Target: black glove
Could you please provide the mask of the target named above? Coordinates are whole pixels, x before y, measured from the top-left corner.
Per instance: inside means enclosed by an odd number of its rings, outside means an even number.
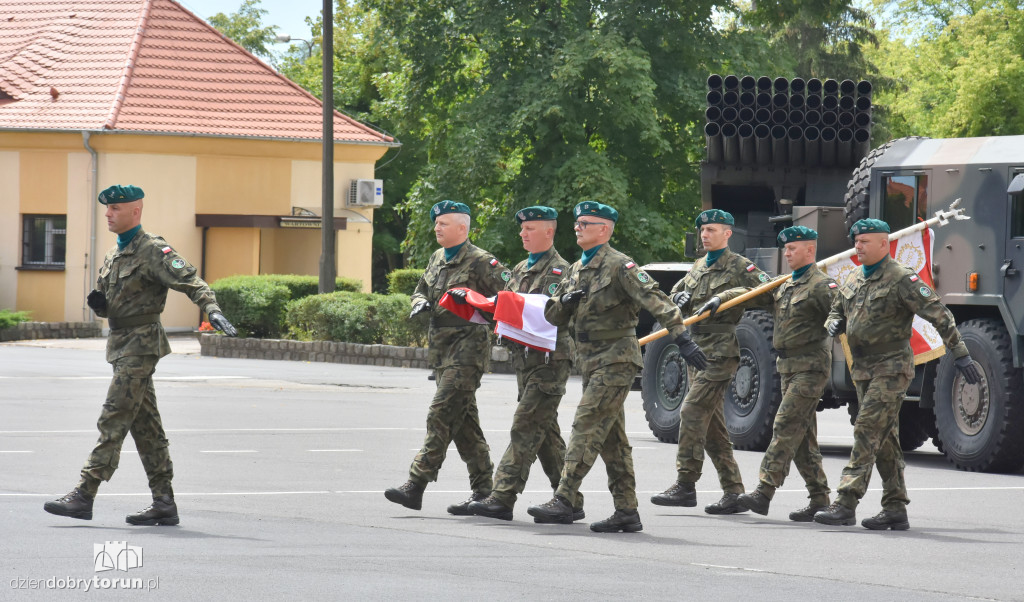
[[[411,312],[409,316],[411,318],[422,312],[426,311],[430,309],[430,303],[423,300],[419,300],[413,307]]]
[[[674,304],[681,309],[688,303],[691,297],[691,293],[686,291],[682,291],[674,294],[671,299]]]
[[[688,333],[684,333],[676,338],[675,342],[679,349],[680,354],[689,365],[698,370],[705,370],[708,365],[708,360],[706,356],[696,343],[693,342]]]
[[[560,302],[564,305],[577,305],[581,299],[586,295],[585,291],[577,290],[563,294],[560,298]]]
[[[696,315],[702,315],[705,311],[710,312],[708,318],[714,317],[714,316],[722,302],[721,298],[717,296],[713,296],[710,300],[703,305],[696,313]]]
[[[212,327],[224,333],[226,336],[233,337],[237,336],[237,329],[226,319],[222,313],[218,312],[213,312],[209,314],[209,321]]]
[[[463,289],[451,289],[447,291],[447,292],[454,302],[461,305],[467,304],[466,295],[467,297],[467,291]]]
[[[94,289],[87,295],[87,305],[96,312],[104,312],[107,308],[107,302],[104,293]]]
[[[969,385],[970,384],[977,384],[981,379],[981,374],[970,355],[967,355],[955,360],[954,365]]]
[[[837,336],[845,331],[845,319],[831,319],[826,321],[825,327],[829,335],[833,337]]]

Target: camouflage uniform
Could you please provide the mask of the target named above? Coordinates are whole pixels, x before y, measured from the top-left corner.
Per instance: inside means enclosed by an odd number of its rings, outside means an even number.
[[[708,357],[708,367],[702,372],[688,366],[689,389],[681,407],[677,461],[678,483],[693,483],[700,479],[706,449],[719,474],[720,483],[725,493],[743,493],[743,484],[724,419],[724,397],[726,389],[739,364],[739,349],[735,329],[745,310],[736,307],[717,312],[714,316],[691,326],[692,339]],[[709,266],[704,259],[698,260],[691,271],[673,287],[672,294],[686,290],[692,296],[683,310],[700,308],[714,296],[734,287],[755,287],[767,281],[768,276],[746,258],[725,248],[715,263]]]
[[[967,356],[968,352],[955,325],[953,316],[930,287],[924,284],[914,271],[887,257],[867,278],[861,268],[852,273],[841,287],[827,319],[846,319],[846,332],[852,359],[852,376],[858,396],[859,410],[854,427],[854,444],[850,459],[842,474],[837,501],[848,508],[855,509],[867,489],[873,466],[877,466],[883,481],[883,510],[902,511],[909,500],[904,479],[905,464],[898,437],[898,414],[907,388],[914,375],[914,357],[910,345],[913,318],[916,314],[932,323],[955,358]]]
[[[491,254],[466,241],[450,262],[445,260],[445,248],[438,249],[432,255],[411,299],[412,306],[422,301],[430,302],[430,321],[428,358],[430,366],[436,370],[436,391],[429,408],[426,423],[427,433],[423,446],[411,464],[410,479],[421,486],[436,480],[450,443],[454,441],[461,457],[469,469],[471,489],[485,495],[491,493],[493,466],[480,424],[475,394],[490,357],[490,340],[487,326],[468,322],[440,306],[439,300],[449,288],[468,288],[489,297],[498,293],[510,278],[510,273]]]
[[[546,305],[545,316],[553,325],[573,327],[575,333],[577,364],[582,374],[584,391],[575,416],[561,479],[556,494],[566,499],[576,508],[580,505],[579,486],[600,454],[606,466],[609,486],[616,510],[636,510],[637,504],[631,448],[626,434],[623,404],[642,361],[635,330],[640,308],[646,309],[677,337],[687,332],[677,309],[658,288],[656,283],[627,256],[604,243],[585,266],[579,260],[572,265]],[[561,294],[577,290],[586,291],[586,296],[576,305],[563,305],[560,300]]]
[[[798,279],[785,282],[771,294],[763,294],[742,305],[746,309],[753,307],[770,307],[774,309],[774,328],[773,345],[778,352],[777,369],[780,374],[783,396],[773,425],[773,437],[760,466],[758,489],[770,500],[788,475],[791,460],[795,464],[805,483],[813,506],[827,506],[830,491],[824,471],[821,453],[816,438],[816,409],[828,380],[831,367],[831,341],[823,325],[838,290],[834,281],[812,264]],[[725,302],[749,290],[745,288],[725,292],[719,297]]]
[[[517,377],[518,389],[518,403],[510,432],[511,440],[497,468],[493,497],[510,508],[514,505],[516,498],[524,489],[534,460],[538,459],[553,488],[557,489],[562,472],[566,448],[557,420],[557,412],[571,369],[573,343],[566,328],[561,328],[558,333],[556,349],[550,353],[529,349],[517,343],[506,340],[503,344],[508,346]],[[569,266],[553,247],[530,268],[526,259],[515,266],[507,290],[522,293],[552,295]],[[576,508],[582,507],[582,494],[580,496]]]
[[[97,315],[108,319],[110,329],[106,350],[106,360],[113,365],[113,377],[97,426],[101,435],[82,470],[79,488],[91,497],[95,497],[100,481],[109,481],[118,466],[122,444],[129,431],[132,435],[154,496],[173,495],[171,488],[173,472],[167,441],[157,406],[152,376],[159,359],[172,351],[159,319],[165,305],[168,288],[184,293],[207,314],[221,311],[210,288],[196,273],[196,269],[170,247],[164,239],[140,229],[124,250],[113,249],[108,252],[100,269],[96,287],[106,298],[106,309],[96,310]]]

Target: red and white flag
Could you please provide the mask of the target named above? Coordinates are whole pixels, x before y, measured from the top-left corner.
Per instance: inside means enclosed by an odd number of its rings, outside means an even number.
[[[933,230],[927,229],[890,241],[890,256],[901,264],[917,272],[917,277],[929,287],[934,288],[931,272],[931,261],[933,246]],[[915,314],[910,343],[914,353],[915,365],[927,362],[945,355],[945,348],[940,335],[932,325]],[[861,265],[855,255],[826,268],[828,275],[840,283],[844,282],[848,275]]]
[[[493,313],[496,322],[495,333],[500,336],[508,338],[530,348],[545,351],[552,351],[556,348],[557,334],[557,327],[549,323],[544,317],[544,309],[548,296],[541,294],[522,294],[503,290],[495,297],[488,298],[469,289],[461,289],[467,291],[466,304],[458,304],[446,293],[439,301],[440,306],[468,321],[479,323],[488,323],[479,311]]]

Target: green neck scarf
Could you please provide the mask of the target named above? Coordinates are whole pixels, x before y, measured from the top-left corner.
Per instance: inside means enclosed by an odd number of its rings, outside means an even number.
[[[141,229],[141,224],[127,231],[117,235],[117,243],[119,250],[124,250],[131,242]]]
[[[795,281],[802,277],[814,264],[812,263],[804,266],[792,272],[792,280]]]
[[[537,262],[547,254],[547,251],[537,253],[530,253],[528,258],[527,267],[530,268],[534,266]]]
[[[596,246],[584,251],[581,258],[581,262],[583,266],[587,265],[597,252],[603,245],[598,245]]]
[[[725,248],[713,251],[708,251],[706,255],[706,265],[709,266],[713,265],[720,257],[724,252]]]
[[[870,266],[866,265],[862,265],[863,273],[865,278],[869,277],[883,264],[888,257],[884,257],[883,259],[876,263]]]
[[[459,251],[466,243],[464,242],[452,247],[445,248],[445,260],[449,262],[457,255]]]

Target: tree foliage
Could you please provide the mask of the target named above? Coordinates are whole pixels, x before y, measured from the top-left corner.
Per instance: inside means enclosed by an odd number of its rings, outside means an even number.
[[[273,58],[273,53],[270,47],[275,41],[277,26],[263,26],[262,19],[269,12],[262,8],[260,0],[243,0],[239,10],[229,15],[219,12],[208,19],[209,23],[222,33],[253,54],[269,60]]]

